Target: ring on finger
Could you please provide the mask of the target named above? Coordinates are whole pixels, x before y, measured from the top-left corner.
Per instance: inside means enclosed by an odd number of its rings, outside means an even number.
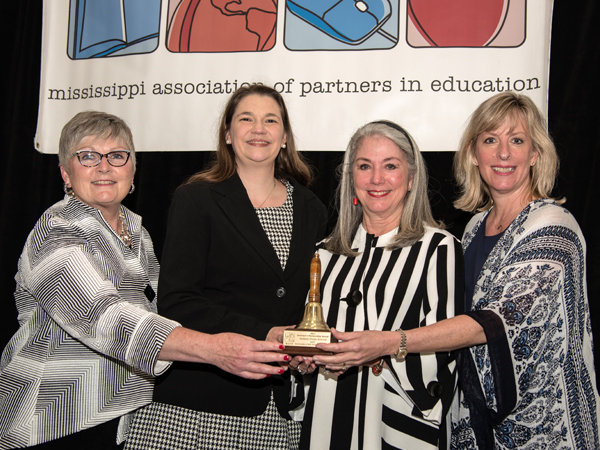
[[[347,370],[346,363],[344,362],[342,366],[342,370],[345,371]]]

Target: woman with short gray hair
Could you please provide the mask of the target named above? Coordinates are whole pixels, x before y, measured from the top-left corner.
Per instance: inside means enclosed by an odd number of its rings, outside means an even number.
[[[60,140],[60,169],[64,182],[65,198],[46,210],[28,237],[19,261],[15,297],[20,327],[4,350],[0,364],[0,450],[35,446],[41,449],[118,449],[127,432],[131,412],[151,402],[155,377],[165,372],[174,360],[214,364],[225,371],[251,379],[263,379],[284,369],[263,363],[283,362],[286,355],[276,353],[282,346],[231,333],[208,335],[181,327],[179,323],[157,315],[156,301],[159,267],[148,232],[143,228],[141,218],[122,205],[121,201],[132,191],[135,168],[135,153],[130,129],[122,119],[104,112],[88,111],[77,114],[64,126]]]

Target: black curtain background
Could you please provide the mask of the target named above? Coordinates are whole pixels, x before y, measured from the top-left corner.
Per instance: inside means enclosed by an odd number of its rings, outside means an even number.
[[[18,327],[13,295],[18,258],[28,234],[43,211],[63,197],[62,182],[57,165],[57,155],[43,155],[34,150],[33,143],[37,119],[41,56],[42,0],[37,0],[2,1],[0,30],[4,55],[0,92],[1,135],[3,142],[0,160],[1,205],[0,214],[0,349],[4,346]],[[597,105],[600,98],[599,44],[600,40],[600,2],[593,0],[574,2],[556,0],[554,4],[549,97],[549,128],[558,148],[562,165],[554,194],[567,197],[566,206],[578,220],[587,241],[588,292],[595,336],[600,336],[600,237],[594,226],[600,217],[594,206],[600,192],[597,185],[600,143],[600,118]],[[157,257],[161,255],[168,207],[173,190],[187,177],[202,168],[210,152],[166,152],[162,153],[139,153],[135,193],[123,201],[129,208],[143,216],[145,226],[153,238]],[[453,152],[424,152],[429,169],[431,197],[435,217],[444,220],[451,232],[460,237],[469,216],[454,209],[452,204],[455,194],[451,171]],[[337,181],[335,171],[343,152],[306,152],[318,175],[312,189],[331,210],[330,227],[335,221],[333,194]]]

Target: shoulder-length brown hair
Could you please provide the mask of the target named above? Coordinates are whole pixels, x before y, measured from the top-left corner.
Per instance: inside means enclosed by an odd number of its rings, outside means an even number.
[[[250,95],[256,95],[270,97],[279,105],[284,129],[287,137],[286,147],[281,148],[275,162],[275,178],[284,178],[289,175],[296,179],[301,185],[308,186],[312,179],[312,172],[309,166],[297,150],[289,116],[285,103],[281,95],[273,88],[260,84],[253,84],[246,86],[242,86],[233,93],[229,99],[222,114],[219,126],[217,148],[213,159],[207,168],[191,176],[186,183],[191,183],[199,181],[205,181],[214,183],[223,181],[233,176],[236,171],[235,154],[232,145],[226,143],[226,135],[230,128],[233,116],[239,103],[246,97]]]
[[[534,149],[539,155],[535,165],[530,168],[531,172],[530,192],[533,198],[550,198],[559,166],[559,162],[555,146],[547,130],[546,122],[542,114],[535,104],[529,97],[511,91],[507,91],[496,95],[485,101],[474,111],[462,136],[459,149],[454,158],[454,175],[460,190],[459,198],[453,203],[456,208],[469,212],[484,211],[492,207],[493,201],[488,187],[481,177],[478,168],[474,163],[477,139],[482,133],[496,130],[508,120],[512,130],[521,123],[531,137]],[[565,200],[557,200],[560,204]]]

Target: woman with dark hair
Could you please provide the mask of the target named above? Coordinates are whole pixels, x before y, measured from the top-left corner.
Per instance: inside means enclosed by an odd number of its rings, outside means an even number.
[[[159,285],[159,312],[195,330],[211,333],[227,331],[273,342],[281,342],[284,329],[300,320],[309,286],[309,271],[315,243],[323,237],[326,223],[326,207],[305,187],[311,181],[311,172],[297,152],[287,110],[280,94],[270,87],[257,84],[238,89],[230,98],[223,112],[218,132],[218,146],[214,163],[206,170],[195,175],[175,192],[170,211]],[[300,431],[300,424],[290,419],[290,411],[297,407],[296,401],[290,401],[292,387],[289,372],[260,381],[246,382],[208,365],[176,364],[157,386],[153,404],[138,413],[126,448],[134,449],[170,449],[180,442],[175,448],[236,448],[285,449],[297,447]]]
[[[321,297],[327,322],[339,343],[317,345],[335,355],[314,355],[314,361],[321,367],[312,379],[303,427],[301,447],[305,449],[434,449],[446,441],[445,418],[452,400],[456,383],[454,355],[447,351],[405,355],[405,330],[437,322],[461,312],[464,276],[460,243],[433,218],[428,198],[428,178],[424,161],[415,142],[403,128],[392,122],[380,121],[367,124],[358,129],[351,139],[341,168],[342,178],[338,190],[340,215],[333,233],[318,250],[322,263]],[[289,366],[302,371],[313,371],[309,361],[295,358]]]

